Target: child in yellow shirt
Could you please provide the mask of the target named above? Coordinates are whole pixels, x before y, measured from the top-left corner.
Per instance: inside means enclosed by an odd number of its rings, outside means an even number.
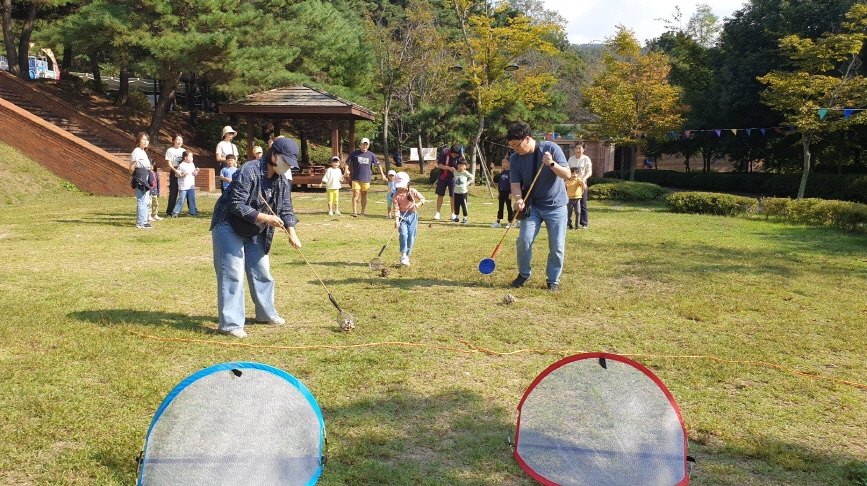
[[[568,229],[579,229],[580,205],[580,201],[583,195],[583,183],[580,177],[581,173],[579,167],[571,167],[571,178],[565,181],[567,196],[569,200],[567,204],[567,215]],[[575,225],[572,224],[572,217],[573,211],[575,214]]]

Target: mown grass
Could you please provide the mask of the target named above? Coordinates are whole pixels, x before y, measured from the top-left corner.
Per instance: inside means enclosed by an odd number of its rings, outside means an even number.
[[[670,214],[662,206],[591,202],[589,230],[568,233],[567,263],[559,295],[544,291],[545,235],[540,235],[533,261],[537,273],[523,290],[506,288],[516,273],[512,233],[506,239],[491,277],[478,274],[477,263],[491,253],[503,231],[488,228],[496,210],[479,187],[471,200],[469,225],[431,221],[433,208],[425,205],[411,268],[392,267],[387,279],[366,268],[390,233],[381,191],[373,195],[368,218],[327,217],[323,192],[297,192],[294,197],[304,251],[343,308],[355,314],[359,326],[353,333],[337,333],[336,312],[313,274],[282,238],[272,249],[272,272],[277,280],[278,309],[288,322],[283,328],[249,326],[247,344],[265,346],[332,346],[398,341],[467,349],[459,340],[496,351],[555,350],[502,356],[400,346],[297,350],[211,345],[240,343],[215,333],[215,293],[208,218],[165,220],[148,232],[134,228],[134,198],[103,198],[68,192],[56,179],[37,194],[0,207],[0,303],[4,312],[0,325],[0,484],[132,484],[147,427],[162,399],[183,378],[214,363],[239,360],[263,362],[285,370],[303,381],[322,406],[331,445],[321,484],[531,485],[506,446],[518,401],[534,376],[561,357],[586,350],[631,354],[661,377],[679,403],[697,461],[693,485],[841,485],[867,482],[867,390],[838,382],[802,377],[763,365],[721,363],[709,359],[641,356],[713,356],[730,360],[761,361],[804,372],[860,383],[867,383],[867,296],[867,236],[739,218]],[[207,342],[161,341],[134,335],[132,331],[163,338],[195,339]],[[393,240],[383,259],[393,265],[399,256]],[[215,198],[200,194],[200,207],[207,216]],[[36,180],[53,180],[23,161]],[[509,307],[500,304],[506,292],[519,299]],[[343,213],[349,213],[347,192],[340,194]],[[427,183],[415,185],[431,198]]]

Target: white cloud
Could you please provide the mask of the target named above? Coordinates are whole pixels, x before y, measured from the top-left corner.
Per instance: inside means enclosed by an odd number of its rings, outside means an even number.
[[[671,19],[675,11],[675,7],[679,5],[682,13],[682,21],[684,25],[695,11],[695,5],[671,0],[648,1],[644,0],[623,0],[616,2],[597,0],[578,1],[574,0],[543,0],[547,9],[558,11],[567,21],[567,35],[571,43],[580,44],[603,41],[615,33],[617,24],[621,24],[634,31],[637,39],[643,45],[644,41],[660,36],[665,30],[665,23],[654,19],[662,18]],[[695,2],[709,4],[715,14],[722,20],[743,7],[744,0],[709,0]]]

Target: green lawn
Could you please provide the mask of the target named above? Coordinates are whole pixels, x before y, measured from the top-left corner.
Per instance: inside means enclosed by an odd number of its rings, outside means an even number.
[[[432,221],[433,205],[424,206],[411,268],[392,267],[387,279],[366,268],[391,232],[380,185],[372,196],[369,218],[327,217],[324,191],[294,193],[303,250],[343,308],[355,314],[359,326],[351,333],[337,333],[336,312],[314,275],[282,237],[271,252],[279,310],[289,323],[281,328],[248,326],[249,338],[241,341],[215,334],[216,300],[208,224],[215,196],[198,195],[204,217],[161,221],[150,231],[134,228],[135,198],[103,198],[72,192],[0,143],[5,204],[0,207],[0,371],[0,484],[132,484],[148,424],[165,395],[186,376],[221,361],[257,361],[281,368],[303,381],[322,407],[331,448],[320,484],[535,485],[515,462],[506,443],[520,397],[536,375],[561,357],[587,350],[629,354],[660,376],[679,404],[697,462],[692,485],[867,485],[867,389],[844,383],[803,377],[765,365],[724,363],[694,356],[766,362],[796,371],[867,384],[867,237],[825,229],[783,225],[758,220],[669,214],[662,207],[590,201],[590,230],[569,232],[562,292],[550,295],[544,288],[545,235],[541,232],[533,260],[536,273],[523,290],[506,288],[516,273],[514,234],[507,236],[492,276],[481,276],[476,265],[491,252],[504,231],[489,228],[496,210],[482,187],[474,188],[468,225]],[[551,350],[503,356],[397,345],[327,348],[394,341],[468,349],[460,340],[494,351]],[[395,238],[383,257],[392,266],[399,255]],[[341,193],[342,211],[349,214],[349,193]],[[518,297],[510,307],[500,303],[508,292]],[[427,182],[414,185],[432,198]],[[178,340],[154,340],[132,332]]]

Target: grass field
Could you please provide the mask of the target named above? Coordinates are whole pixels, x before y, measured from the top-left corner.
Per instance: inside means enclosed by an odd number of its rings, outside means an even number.
[[[294,198],[304,251],[343,308],[355,314],[359,327],[351,333],[337,333],[336,312],[313,274],[283,238],[276,240],[271,252],[279,312],[289,321],[282,327],[249,326],[246,341],[216,335],[216,294],[208,226],[214,195],[198,195],[203,217],[161,221],[151,231],[134,228],[135,198],[102,198],[75,192],[0,143],[4,198],[0,211],[0,371],[0,484],[134,484],[136,460],[153,414],[166,394],[189,374],[223,361],[259,361],[282,369],[303,381],[322,407],[330,442],[329,460],[319,484],[535,485],[515,462],[506,443],[520,397],[536,375],[559,358],[587,350],[628,354],[660,376],[679,404],[697,462],[692,485],[867,485],[867,388],[855,386],[867,383],[867,237],[824,229],[776,224],[758,220],[669,214],[662,207],[590,201],[590,230],[568,232],[567,261],[559,294],[547,293],[542,275],[547,254],[544,231],[537,241],[533,277],[522,290],[506,288],[516,274],[513,233],[507,236],[492,276],[481,276],[476,265],[491,252],[504,231],[488,228],[496,211],[483,188],[474,188],[468,225],[432,221],[433,207],[424,205],[412,267],[398,268],[396,239],[384,255],[392,274],[385,279],[366,268],[390,234],[382,192],[373,193],[368,218],[327,217],[324,192],[296,192]],[[328,347],[388,342],[414,343],[469,350],[461,341],[498,352],[548,350],[504,356],[395,345],[340,349]],[[800,376],[765,364],[719,362],[702,356],[763,363],[852,383]],[[348,213],[349,194],[341,193],[343,214]],[[507,292],[518,300],[507,307],[501,302]],[[414,185],[431,198],[427,183]]]

